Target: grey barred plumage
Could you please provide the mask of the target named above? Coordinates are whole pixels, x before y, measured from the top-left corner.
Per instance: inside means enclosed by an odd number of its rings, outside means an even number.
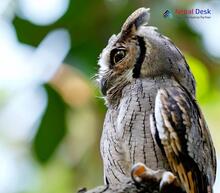
[[[216,156],[211,137],[203,116],[195,100],[195,80],[184,57],[178,48],[166,37],[160,34],[155,27],[146,26],[150,16],[149,9],[141,8],[133,13],[125,22],[119,34],[111,37],[107,46],[100,55],[99,63],[100,67],[98,75],[98,80],[108,108],[105,119],[101,143],[101,153],[103,160],[105,181],[112,184],[124,182],[130,174],[130,170],[133,164],[140,162],[144,163],[153,170],[161,169],[170,170],[176,174],[187,193],[211,193],[215,179],[216,161]]]

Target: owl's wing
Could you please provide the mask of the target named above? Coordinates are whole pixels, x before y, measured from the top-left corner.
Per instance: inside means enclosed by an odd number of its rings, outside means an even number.
[[[178,87],[171,87],[164,89],[160,89],[157,94],[155,104],[155,110],[153,118],[153,121],[155,129],[155,138],[158,144],[166,156],[169,164],[172,171],[176,173],[187,192],[188,193],[211,193],[213,184],[214,184],[216,172],[216,156],[211,137],[207,126],[203,116],[196,102],[185,89]]]

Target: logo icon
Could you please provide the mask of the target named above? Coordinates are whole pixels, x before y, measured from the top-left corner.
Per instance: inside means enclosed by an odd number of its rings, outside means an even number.
[[[172,12],[170,10],[166,10],[163,14],[163,17],[166,18],[172,18],[173,16]]]

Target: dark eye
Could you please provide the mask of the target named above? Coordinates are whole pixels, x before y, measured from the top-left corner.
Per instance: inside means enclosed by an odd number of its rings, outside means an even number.
[[[112,50],[110,57],[111,59],[111,63],[112,65],[116,64],[122,60],[125,56],[126,55],[126,51],[123,49],[117,49],[119,48]]]
[[[122,60],[125,56],[125,51],[123,50],[119,50],[115,53],[114,58],[114,63],[117,63]]]

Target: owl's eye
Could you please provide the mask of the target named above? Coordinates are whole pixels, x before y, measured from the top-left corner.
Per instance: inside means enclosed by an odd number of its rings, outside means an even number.
[[[112,50],[110,56],[112,66],[113,65],[117,64],[118,62],[122,61],[122,59],[126,56],[126,52],[125,49],[121,48],[117,48],[117,49]]]
[[[125,56],[125,51],[123,50],[118,50],[114,56],[114,63],[117,63],[122,60]]]

